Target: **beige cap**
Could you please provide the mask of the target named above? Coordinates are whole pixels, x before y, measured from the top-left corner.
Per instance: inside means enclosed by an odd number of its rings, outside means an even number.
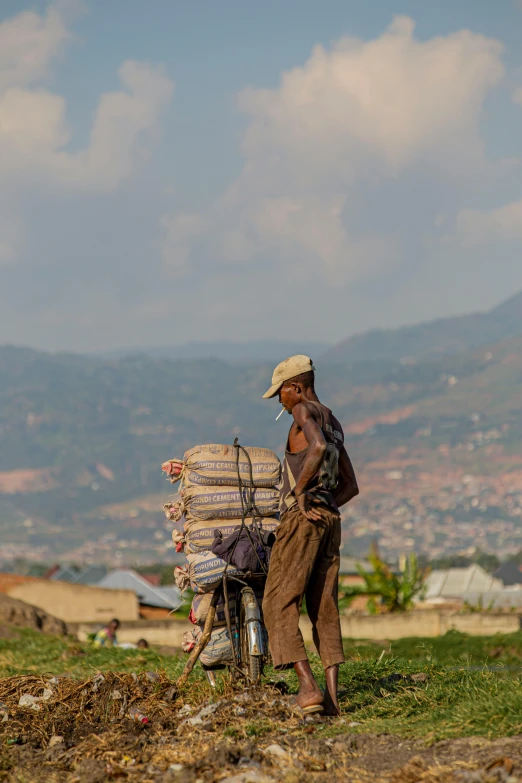
[[[284,382],[301,374],[315,370],[311,359],[305,355],[295,355],[286,359],[277,365],[273,373],[271,386],[263,396],[266,399],[274,397],[278,392]]]

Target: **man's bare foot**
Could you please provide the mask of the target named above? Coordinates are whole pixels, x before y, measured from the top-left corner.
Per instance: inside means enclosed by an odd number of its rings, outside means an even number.
[[[340,707],[338,701],[338,683],[339,665],[335,665],[325,669],[326,685],[324,697],[324,714],[335,717],[339,717],[341,713]]]
[[[297,705],[303,709],[316,705],[322,705],[324,700],[323,695],[314,677],[308,659],[294,663],[294,668],[298,677],[300,687],[296,699]]]

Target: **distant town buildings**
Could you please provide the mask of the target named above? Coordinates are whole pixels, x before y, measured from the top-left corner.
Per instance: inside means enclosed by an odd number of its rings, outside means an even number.
[[[446,608],[465,609],[479,611],[522,611],[522,583],[515,587],[509,585],[498,578],[489,574],[478,565],[473,565],[466,568],[454,568],[435,570],[428,575],[423,596],[421,602],[424,608]]]
[[[408,444],[381,450],[380,440],[370,458],[357,462],[357,443],[348,446],[353,456],[362,493],[343,511],[343,553],[360,558],[366,557],[372,542],[376,542],[383,557],[390,562],[398,560],[401,555],[413,551],[431,560],[454,554],[466,555],[478,549],[496,554],[501,561],[522,548],[522,455],[506,446],[506,437],[513,437],[512,425],[488,426],[483,415],[470,410],[468,417],[472,429],[454,431],[421,419],[416,421]],[[174,551],[171,536],[172,525],[165,523],[161,511],[164,495],[148,495],[101,507],[78,520],[57,523],[32,515],[12,523],[9,541],[2,541],[0,567],[19,558],[44,563],[57,561],[91,564],[105,563],[142,566],[146,564],[164,562],[173,566],[183,562],[183,555]],[[365,422],[356,422],[348,438],[364,438],[364,450],[370,449],[375,427],[391,425],[376,423],[374,418]],[[76,529],[80,532],[76,538],[70,533]],[[93,531],[87,536],[83,534],[86,528]]]
[[[58,566],[50,570],[48,577],[38,578],[10,573],[0,573],[0,592],[34,605],[67,622],[106,622],[117,616],[122,621],[145,619],[163,619],[175,612],[184,603],[180,590],[174,585],[160,587],[131,569],[120,569],[109,571],[103,566],[91,566],[81,569],[70,566]]]
[[[398,453],[395,460],[388,455],[385,463],[368,463],[361,481],[361,495],[343,513],[344,550],[353,555],[365,556],[372,541],[376,541],[383,556],[390,560],[398,559],[402,553],[413,551],[424,555],[430,560],[453,554],[470,554],[477,549],[496,554],[501,560],[522,549],[522,469],[517,460],[504,471],[493,471],[486,476],[468,471],[451,460],[451,448],[447,445],[448,457],[445,466],[441,466],[439,459],[433,461],[432,471],[426,460]],[[476,438],[490,441],[496,439],[497,431],[474,434]],[[492,465],[499,456],[495,452],[495,446],[488,446]],[[461,443],[453,448],[461,448]]]

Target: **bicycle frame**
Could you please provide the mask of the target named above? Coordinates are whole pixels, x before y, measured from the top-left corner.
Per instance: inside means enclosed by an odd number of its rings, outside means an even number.
[[[228,629],[234,655],[234,664],[228,667],[224,665],[218,668],[229,668],[234,669],[249,677],[249,656],[260,661],[258,665],[262,668],[268,653],[266,642],[266,631],[263,624],[258,600],[251,585],[246,579],[251,579],[255,582],[264,581],[265,574],[248,574],[244,578],[225,575],[223,579],[222,588]],[[232,619],[230,615],[229,592],[230,585],[234,588],[236,593],[236,614]],[[207,679],[213,688],[217,684],[212,669],[205,668]],[[248,653],[245,649],[244,644],[247,641]],[[233,582],[233,586],[228,583]]]
[[[249,650],[250,654],[256,656],[262,656],[266,655],[265,644],[262,629],[262,625],[258,603],[255,595],[251,588],[243,588],[240,595],[245,598],[244,603],[246,611],[245,621]],[[239,630],[241,636],[241,626]]]

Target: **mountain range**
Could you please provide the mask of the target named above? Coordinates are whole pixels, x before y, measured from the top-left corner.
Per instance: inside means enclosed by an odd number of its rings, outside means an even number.
[[[144,355],[156,358],[183,359],[218,359],[236,363],[277,362],[295,353],[305,353],[324,364],[390,360],[422,359],[459,353],[507,338],[522,334],[522,291],[487,312],[480,312],[440,319],[394,329],[376,329],[354,335],[332,346],[323,342],[264,340],[245,342],[190,342],[180,345],[155,346],[119,349],[104,354],[104,358],[122,358],[127,356]]]
[[[321,357],[324,362],[348,363],[367,360],[414,359],[421,359],[459,353],[508,338],[522,334],[522,291],[489,311],[440,319],[398,329],[374,330],[353,336],[343,341],[326,351]]]
[[[234,363],[271,362],[278,362],[283,358],[298,353],[304,353],[314,357],[325,353],[331,346],[324,342],[304,341],[299,342],[295,341],[261,340],[246,342],[231,342],[221,341],[213,342],[193,341],[180,345],[154,346],[135,348],[123,348],[102,354],[106,358],[123,358],[128,356],[145,355],[156,358],[196,360],[201,359],[217,359]]]

